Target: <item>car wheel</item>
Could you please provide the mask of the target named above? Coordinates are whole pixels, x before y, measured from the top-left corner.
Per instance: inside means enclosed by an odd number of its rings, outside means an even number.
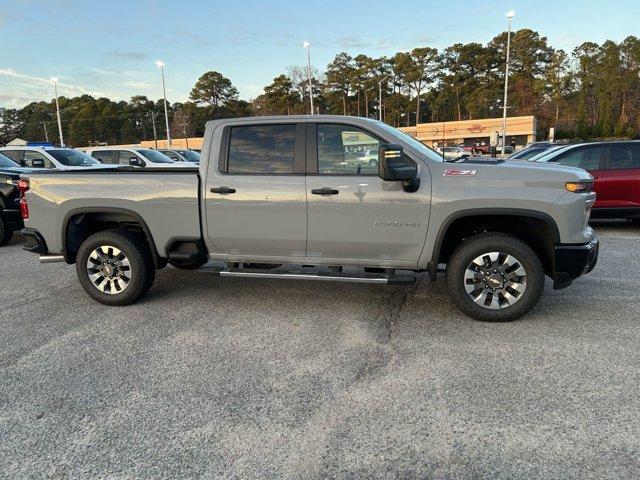
[[[82,243],[76,257],[76,269],[79,280],[83,288],[92,298],[105,305],[120,306],[131,304],[147,292],[152,285],[155,278],[155,268],[152,256],[148,246],[142,237],[133,233],[114,230],[108,230],[94,233]]]
[[[6,245],[11,239],[13,235],[13,231],[10,227],[4,216],[0,214],[0,246]]]
[[[477,320],[492,322],[504,322],[518,319],[530,311],[538,302],[542,294],[544,286],[544,269],[538,256],[528,245],[516,237],[508,234],[493,232],[477,234],[460,244],[452,254],[446,270],[446,281],[449,294],[456,306],[467,315]]]
[[[375,159],[371,159],[368,163],[369,166],[374,168],[377,167],[378,163],[379,162]]]

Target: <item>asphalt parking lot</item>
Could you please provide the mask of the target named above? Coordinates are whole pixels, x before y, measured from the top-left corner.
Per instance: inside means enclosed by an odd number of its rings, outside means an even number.
[[[62,264],[39,265],[34,255],[23,251],[19,236],[0,252],[0,476],[5,478],[44,477],[170,478],[199,476],[231,478],[410,477],[451,478],[639,478],[640,462],[640,227],[624,224],[596,225],[602,243],[600,260],[595,270],[568,289],[554,292],[549,284],[539,306],[523,320],[505,325],[474,322],[458,312],[445,294],[444,283],[424,280],[412,288],[352,284],[226,279],[168,268],[160,272],[151,293],[137,305],[121,308],[100,306],[83,293],[72,268]]]

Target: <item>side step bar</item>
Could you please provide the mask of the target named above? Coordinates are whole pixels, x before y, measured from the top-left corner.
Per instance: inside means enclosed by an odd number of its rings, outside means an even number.
[[[364,275],[360,276],[334,272],[327,273],[323,272],[314,273],[292,272],[285,272],[279,273],[261,270],[243,269],[227,269],[201,268],[200,272],[226,277],[264,278],[275,279],[304,280],[357,283],[371,283],[397,285],[411,285],[416,282],[416,277],[412,275],[402,275],[394,274],[385,276],[381,275]]]

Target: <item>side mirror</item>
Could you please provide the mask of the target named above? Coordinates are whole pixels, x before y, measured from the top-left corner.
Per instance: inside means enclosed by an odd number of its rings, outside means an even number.
[[[394,144],[381,144],[378,150],[378,174],[380,178],[386,181],[403,181],[403,189],[407,192],[413,192],[417,191],[420,185],[420,180],[417,176],[417,166],[411,161],[406,159],[403,154],[403,150],[402,146]]]
[[[130,159],[129,157],[129,165],[131,166],[142,167],[143,165],[139,158],[135,157],[131,157]]]
[[[33,159],[32,162],[32,168],[45,168],[45,163],[43,159]]]

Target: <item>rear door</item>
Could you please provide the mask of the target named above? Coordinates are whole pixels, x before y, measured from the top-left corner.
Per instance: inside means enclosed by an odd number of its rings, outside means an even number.
[[[403,190],[402,182],[387,182],[378,177],[377,163],[361,162],[357,159],[368,150],[377,150],[380,143],[387,143],[384,139],[371,132],[353,126],[336,123],[308,123],[307,159],[308,163],[307,188],[308,222],[307,260],[310,264],[320,259],[319,263],[354,264],[376,266],[416,266],[426,237],[430,208],[430,179],[427,167],[418,163],[422,186],[417,192],[408,193]],[[414,162],[407,156],[404,161]]]
[[[273,262],[303,259],[306,252],[307,228],[307,211],[305,193],[305,122],[266,123],[254,124],[225,125],[220,134],[220,152],[210,152],[204,193],[205,205],[206,233],[212,258],[225,259],[250,259],[256,261]]]
[[[640,142],[622,142],[608,144],[607,150],[606,169],[605,180],[602,193],[604,202],[603,207],[618,208],[640,208]]]

